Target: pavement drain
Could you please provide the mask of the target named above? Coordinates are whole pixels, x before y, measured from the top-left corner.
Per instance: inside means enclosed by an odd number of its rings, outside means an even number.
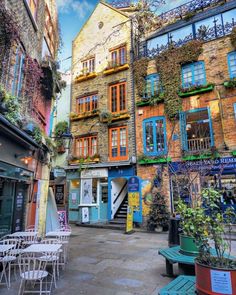
[[[141,281],[136,280],[132,279],[122,278],[123,279],[118,279],[113,282],[117,285],[131,287],[135,287],[137,288],[142,286],[143,284],[143,282]]]

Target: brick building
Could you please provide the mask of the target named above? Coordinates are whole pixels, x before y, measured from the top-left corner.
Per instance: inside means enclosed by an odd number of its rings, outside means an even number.
[[[226,207],[230,204],[236,206],[236,158],[235,160],[236,138],[235,118],[236,94],[235,86],[236,68],[235,25],[236,5],[235,1],[227,1],[220,5],[210,0],[206,7],[196,7],[191,16],[185,13],[190,10],[187,4],[165,13],[161,16],[162,28],[143,41],[140,47],[139,58],[136,62],[136,72],[142,65],[146,70],[146,76],[142,82],[142,73],[136,76],[136,136],[138,158],[137,169],[137,175],[143,179],[143,215],[147,220],[152,197],[151,192],[154,185],[164,195],[172,213],[174,209],[174,200],[180,196],[188,202],[193,197],[205,186],[213,186],[223,189],[222,206]],[[181,20],[179,14],[182,10]]]
[[[51,105],[53,104],[53,97],[57,87],[53,75],[53,69],[58,47],[58,30],[56,5],[54,0],[23,0],[19,1],[9,0],[0,0],[0,7],[0,114],[0,168],[0,198],[1,202],[0,211],[0,226],[2,232],[17,231],[23,229],[26,224],[35,224],[37,191],[43,180],[49,178],[49,171],[48,167],[49,155],[45,140],[45,136],[49,134]],[[40,214],[45,214],[45,207]],[[44,186],[47,187],[47,181]]]
[[[125,217],[126,211],[120,212],[121,205],[127,200],[127,179],[135,173],[134,166],[135,158],[134,113],[134,104],[132,86],[132,74],[130,62],[131,40],[131,26],[129,18],[125,11],[118,10],[103,2],[100,2],[73,42],[72,65],[72,98],[71,129],[74,139],[73,149],[70,156],[67,177],[70,183],[70,211],[69,216],[71,221],[82,221],[82,211],[89,210],[89,222],[103,222],[116,219],[116,217]]]

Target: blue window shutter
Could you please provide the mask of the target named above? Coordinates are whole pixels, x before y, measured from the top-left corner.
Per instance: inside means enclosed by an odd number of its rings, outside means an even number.
[[[209,122],[210,134],[211,142],[211,146],[214,146],[214,138],[213,129],[211,115],[210,109],[208,106],[207,110],[208,108],[208,114]]]
[[[236,118],[236,103],[234,103],[234,110],[235,120]]]
[[[15,95],[16,83],[18,68],[19,51],[19,48],[17,48],[16,51],[15,62],[14,71],[14,75],[12,85],[12,95]]]
[[[180,112],[179,117],[180,115],[180,129],[182,145],[182,149],[185,151],[188,151],[187,135],[186,128],[186,113],[184,112]]]
[[[234,78],[236,77],[236,73],[232,70],[232,65],[230,61],[230,57],[235,56],[235,60],[236,58],[236,51],[232,51],[234,52],[229,53],[227,57],[228,61],[228,65],[229,73],[230,78]]]

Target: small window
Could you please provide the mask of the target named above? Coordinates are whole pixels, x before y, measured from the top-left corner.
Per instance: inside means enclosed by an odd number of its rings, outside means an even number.
[[[35,21],[37,18],[38,1],[39,0],[27,0],[27,3],[34,18]]]
[[[155,97],[153,96],[158,96],[158,94],[162,91],[161,86],[160,79],[160,75],[158,74],[151,74],[146,77],[146,87],[144,97],[146,98]]]
[[[121,47],[117,49],[111,51],[111,65],[109,66],[113,67],[122,65],[126,64],[127,60],[126,55],[126,46],[122,46],[124,47]]]
[[[205,68],[204,63],[205,62],[199,61],[201,62],[196,62],[182,66],[182,85],[185,89],[186,88],[196,85],[202,85],[206,84]]]
[[[109,87],[110,99],[110,109],[112,113],[122,112],[126,111],[126,82],[122,82],[124,83],[120,83],[112,85]]]
[[[236,51],[229,53],[228,56],[228,63],[230,78],[235,78],[236,76]]]
[[[125,126],[122,127],[112,128],[109,130],[110,148],[110,159],[113,160],[126,160],[128,157],[128,152],[127,131],[127,127]]]
[[[82,62],[82,73],[85,75],[86,74],[95,72],[95,58],[91,58],[91,59],[86,60]]]
[[[86,137],[82,137],[77,139],[76,142],[76,156],[81,157],[88,158],[86,157],[91,157],[97,154],[97,136],[88,136]]]
[[[16,51],[14,69],[14,74],[12,82],[12,95],[17,97],[21,96],[23,80],[24,80],[24,70],[25,56],[23,52],[22,51],[21,47],[18,47]]]
[[[166,135],[166,124],[165,117],[152,117],[154,118],[147,119],[143,121],[143,129],[144,135],[143,133],[144,139],[143,137],[144,147],[144,154],[150,155],[151,156],[162,155],[166,154],[167,150]]]
[[[85,112],[89,112],[97,109],[98,107],[98,98],[97,94],[95,94],[93,95],[80,98],[77,99],[77,113],[80,114],[84,113]]]

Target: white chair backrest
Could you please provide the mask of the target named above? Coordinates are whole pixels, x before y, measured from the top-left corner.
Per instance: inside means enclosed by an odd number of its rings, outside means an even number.
[[[60,240],[51,238],[52,239],[45,239],[41,241],[41,243],[46,244],[60,244]]]
[[[26,273],[27,272],[31,272],[31,277],[35,277],[33,278],[39,277],[40,271],[44,271],[46,268],[46,261],[42,261],[38,260],[36,256],[32,253],[28,253],[21,256],[20,256],[19,260],[19,264],[20,274]]]

